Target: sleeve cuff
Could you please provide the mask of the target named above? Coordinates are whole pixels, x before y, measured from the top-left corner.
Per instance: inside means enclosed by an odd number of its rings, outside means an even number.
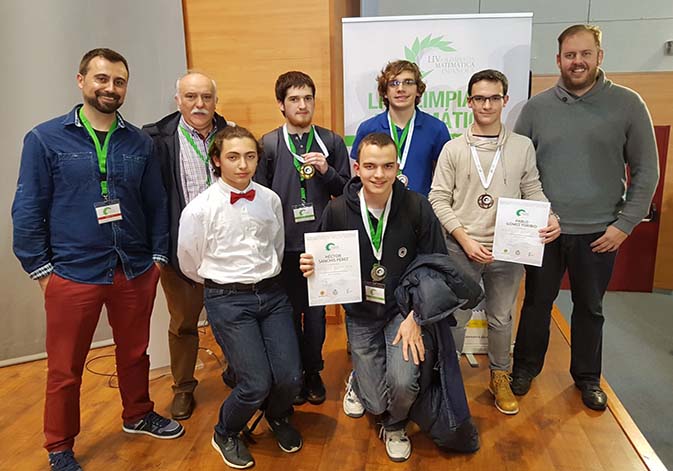
[[[53,266],[51,263],[47,263],[47,264],[35,270],[29,274],[29,277],[34,280],[37,280],[46,276],[50,275],[53,271]]]
[[[169,263],[169,259],[166,256],[157,254],[153,254],[152,258],[155,263],[161,263],[159,264],[165,265]]]

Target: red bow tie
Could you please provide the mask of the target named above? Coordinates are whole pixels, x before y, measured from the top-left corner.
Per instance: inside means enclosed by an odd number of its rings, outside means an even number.
[[[244,193],[239,193],[231,192],[230,197],[230,203],[233,204],[237,202],[238,200],[242,199],[246,199],[250,201],[253,201],[256,193],[254,189],[252,189]]]

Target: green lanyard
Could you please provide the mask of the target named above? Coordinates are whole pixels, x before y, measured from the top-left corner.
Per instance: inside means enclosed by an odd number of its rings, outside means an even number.
[[[207,179],[207,185],[210,186],[211,180],[209,161],[208,157],[203,155],[190,133],[187,129],[180,125],[180,129],[183,135],[202,161],[203,161],[206,167]],[[212,135],[207,141],[207,147],[209,148],[212,142]]]
[[[302,202],[306,202],[306,185],[305,180],[300,171],[302,164],[295,156],[293,159],[295,168],[299,174],[301,186],[300,190],[300,194]],[[311,126],[307,140],[306,151],[309,153],[314,139],[314,128],[315,127]],[[288,136],[288,141],[290,149],[293,154],[297,154],[296,148],[290,136]]]
[[[374,229],[373,224],[371,220],[371,216],[369,216],[369,212],[367,209],[368,216],[367,218],[369,225],[372,243],[377,251],[380,249],[382,236],[383,226],[383,221],[385,210],[384,208],[378,221],[376,229]]]
[[[93,141],[95,146],[100,174],[102,178],[100,183],[101,189],[101,193],[104,198],[107,198],[108,193],[107,178],[107,154],[109,143],[111,136],[117,127],[117,120],[115,119],[108,132],[102,147],[98,138],[90,123],[83,113],[83,108],[79,108],[79,116],[80,120],[86,129]]]
[[[401,137],[397,134],[397,128],[390,118],[390,115],[388,115],[389,124],[391,131],[392,136],[396,146],[397,150],[398,161],[401,161],[402,155],[402,147],[404,144],[408,134],[410,126],[412,120],[410,119],[407,123],[403,130]]]

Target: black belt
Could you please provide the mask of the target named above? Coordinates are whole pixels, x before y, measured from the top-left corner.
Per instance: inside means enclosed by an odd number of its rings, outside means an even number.
[[[248,284],[242,283],[231,283],[221,284],[209,279],[204,280],[204,286],[208,288],[248,292],[264,290],[269,288],[280,280],[280,275],[273,276],[275,277],[265,279],[257,283]]]

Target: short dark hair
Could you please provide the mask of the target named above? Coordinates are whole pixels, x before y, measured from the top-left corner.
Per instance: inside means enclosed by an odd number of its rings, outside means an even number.
[[[286,97],[287,91],[290,88],[295,87],[300,88],[307,85],[312,91],[312,95],[315,97],[316,90],[314,82],[309,75],[299,71],[289,71],[282,74],[277,78],[275,85],[275,93],[277,101],[283,102]]]
[[[577,24],[569,27],[564,30],[558,37],[558,49],[560,55],[563,42],[569,37],[581,32],[588,32],[592,34],[594,38],[595,43],[598,49],[601,49],[602,32],[599,27],[595,25],[583,24]]]
[[[87,74],[89,64],[94,57],[101,57],[111,62],[115,63],[122,62],[128,74],[129,70],[127,61],[121,54],[111,49],[105,48],[96,48],[85,53],[80,62],[79,69],[79,73],[83,76]]]
[[[390,62],[381,70],[380,74],[376,79],[378,83],[378,91],[379,95],[383,100],[386,108],[390,105],[386,95],[388,84],[395,77],[405,71],[412,72],[417,85],[417,89],[419,96],[416,97],[415,104],[418,105],[422,96],[426,89],[426,85],[422,79],[422,75],[419,68],[415,63],[405,60],[399,60]]]
[[[213,169],[213,173],[218,177],[222,176],[220,167],[216,166],[214,162],[214,158],[220,158],[224,141],[239,138],[249,138],[255,143],[258,159],[260,158],[262,151],[260,144],[251,131],[243,127],[236,125],[232,126],[226,126],[216,134],[208,152]]]
[[[359,162],[360,160],[360,155],[363,148],[368,145],[373,145],[382,148],[391,145],[396,148],[395,143],[389,134],[384,133],[380,132],[374,132],[376,133],[371,133],[365,136],[360,142],[357,149],[357,156],[356,161]]]
[[[472,86],[476,83],[480,81],[484,80],[492,82],[501,82],[503,91],[503,96],[506,96],[508,91],[508,81],[505,75],[501,72],[497,70],[493,69],[486,69],[473,74],[469,81],[468,86],[468,96],[472,96]]]

